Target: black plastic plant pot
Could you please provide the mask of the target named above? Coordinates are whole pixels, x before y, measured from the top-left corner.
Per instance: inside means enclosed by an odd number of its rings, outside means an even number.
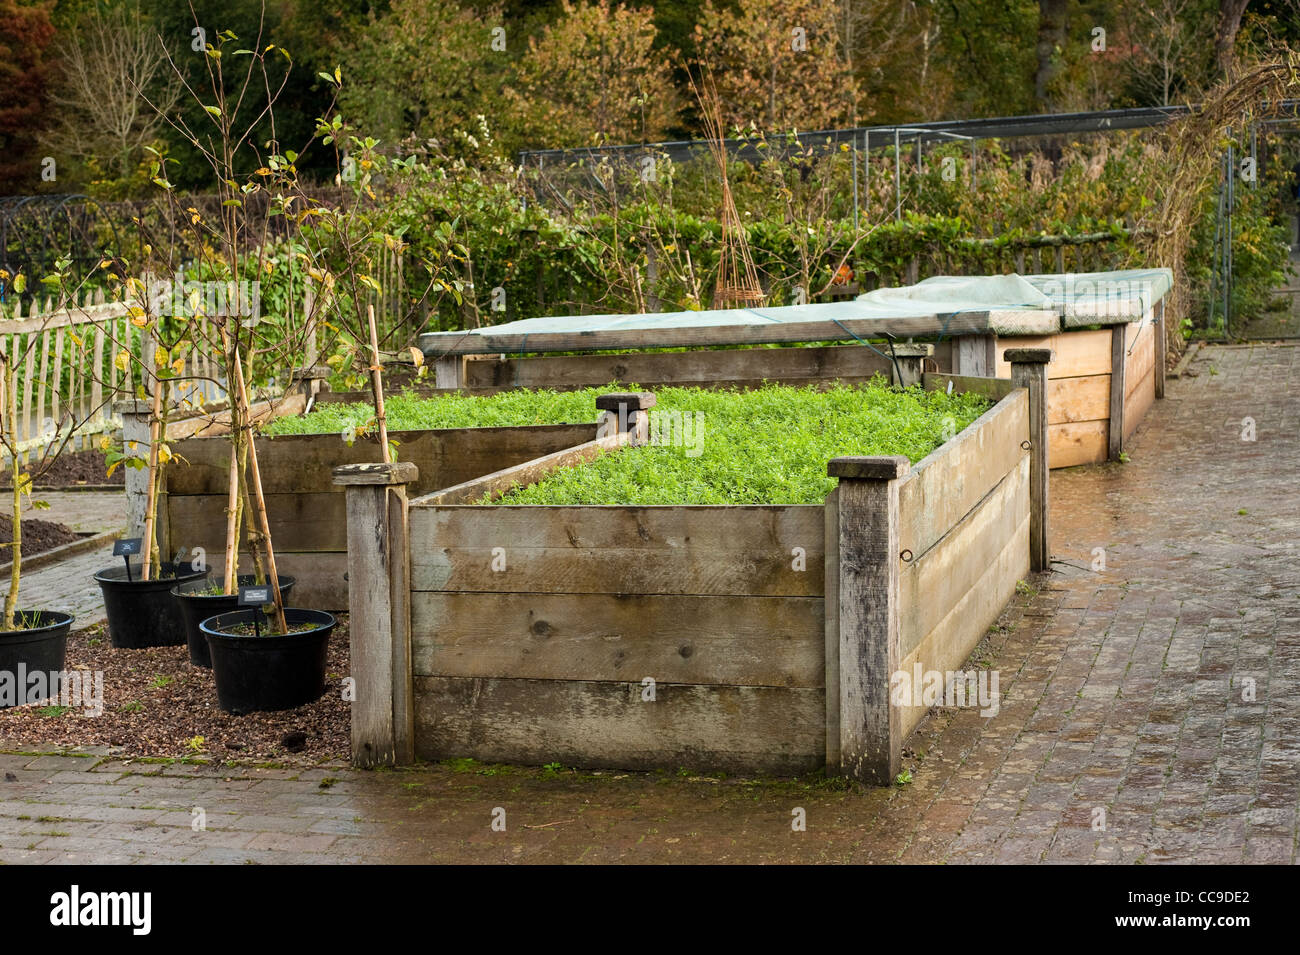
[[[170,590],[179,583],[206,578],[207,570],[194,570],[191,565],[164,562],[159,575],[147,581],[140,580],[140,566],[133,563],[129,581],[125,566],[111,567],[94,575],[102,590],[111,645],[116,648],[134,649],[147,647],[181,645],[186,643],[184,620]]]
[[[47,611],[19,611],[16,616],[20,629],[0,632],[0,709],[40,701],[29,694],[43,691],[43,699],[59,695],[65,665],[66,641],[74,617],[67,613]],[[35,674],[42,674],[38,679],[32,679]]]
[[[196,666],[212,668],[207,638],[200,628],[200,624],[206,619],[238,610],[238,594],[206,594],[197,592],[208,590],[214,585],[221,587],[225,582],[209,580],[188,581],[173,587],[170,592],[175,598],[184,622],[191,663]],[[279,575],[281,597],[288,597],[296,579],[288,575]],[[255,575],[238,575],[237,580],[239,586],[253,586],[256,582]]]
[[[219,615],[203,621],[200,626],[208,641],[219,706],[225,711],[238,715],[256,712],[290,709],[318,700],[325,691],[326,654],[329,637],[337,623],[333,615],[323,611],[285,608],[286,623],[291,627],[309,625],[309,629],[282,635],[267,635],[266,622],[257,609],[247,609]],[[231,633],[232,628],[251,625],[255,619],[261,619],[262,635]]]

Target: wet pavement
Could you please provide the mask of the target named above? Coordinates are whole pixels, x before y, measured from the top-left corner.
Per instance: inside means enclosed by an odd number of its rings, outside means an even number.
[[[936,709],[908,742],[909,784],[876,790],[831,780],[746,780],[676,770],[653,774],[490,767],[464,760],[400,771],[361,772],[341,764],[291,768],[124,761],[105,751],[83,755],[0,754],[0,862],[853,862],[1296,862],[1300,767],[1300,500],[1295,485],[1300,438],[1300,346],[1205,347],[1154,408],[1128,449],[1129,463],[1053,472],[1051,529],[1055,571],[1028,581],[978,654],[1001,674],[1002,706],[990,719],[973,709]]]

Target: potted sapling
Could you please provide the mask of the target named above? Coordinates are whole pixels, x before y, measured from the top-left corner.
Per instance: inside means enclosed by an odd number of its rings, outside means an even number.
[[[183,376],[190,344],[185,316],[165,315],[171,303],[149,296],[145,281],[133,277],[127,280],[127,313],[130,319],[124,341],[110,331],[117,368],[125,373],[136,370],[134,408],[148,411],[148,436],[142,448],[138,439],[125,439],[121,448],[105,447],[109,473],[120,466],[143,472],[146,480],[142,538],[119,541],[114,551],[124,561],[95,573],[103,597],[111,646],[130,649],[185,644],[184,621],[170,592],[177,583],[207,577],[205,563],[169,557],[160,551],[158,509],[171,452],[167,432],[172,390]]]
[[[85,423],[100,413],[102,407],[90,407],[90,402],[70,400],[66,391],[61,405],[57,404],[62,381],[34,383],[38,389],[53,389],[57,417],[45,420],[39,435],[28,436],[29,407],[20,418],[19,393],[30,402],[33,382],[28,380],[21,389],[16,385],[24,367],[30,376],[36,356],[49,347],[48,329],[56,322],[71,329],[76,300],[62,295],[59,310],[47,309],[43,315],[6,323],[7,348],[0,349],[0,450],[9,465],[9,515],[3,518],[10,541],[0,544],[0,552],[7,556],[9,585],[0,619],[0,709],[60,696],[66,657],[66,640],[74,619],[71,613],[51,608],[22,608],[20,596],[22,567],[24,510],[45,510],[49,505],[31,498],[35,485],[67,448]],[[0,279],[21,296],[26,288],[25,276],[0,272]],[[84,340],[73,331],[67,332],[72,348],[84,348]],[[68,267],[66,260],[58,263],[59,270]],[[23,467],[28,454],[33,460]]]
[[[256,440],[256,416],[250,394],[256,374],[288,356],[301,357],[314,315],[283,314],[242,316],[229,314],[207,316],[228,395],[229,453],[227,523],[221,594],[235,599],[240,608],[201,619],[198,627],[206,641],[220,708],[236,714],[292,708],[314,701],[324,693],[327,646],[337,621],[329,612],[284,606],[288,581],[278,572],[271,523],[264,496]],[[166,116],[210,167],[221,210],[218,221],[209,222],[195,210],[185,219],[202,239],[203,268],[231,289],[276,275],[265,224],[272,215],[293,221],[300,210],[295,151],[281,149],[275,135],[274,104],[283,87],[266,60],[283,52],[273,44],[255,43],[256,50],[244,49],[228,30],[205,49],[211,78],[212,104],[204,104],[208,129],[194,131],[181,116]],[[260,235],[248,224],[243,206],[253,199],[265,201],[268,211]],[[253,574],[241,577],[239,572],[241,532],[253,560]],[[265,91],[266,99],[254,109],[245,96],[253,90]],[[179,207],[171,186],[160,172],[154,179]],[[239,75],[225,75],[229,63]]]

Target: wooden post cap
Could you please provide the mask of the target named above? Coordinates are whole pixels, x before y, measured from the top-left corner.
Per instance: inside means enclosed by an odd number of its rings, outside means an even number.
[[[893,456],[847,456],[834,458],[828,462],[827,468],[829,476],[844,479],[871,480],[894,480],[902,477],[909,473],[911,465],[907,456],[895,455]]]
[[[346,486],[393,485],[413,483],[418,477],[418,468],[413,462],[394,462],[392,463],[359,463],[338,466],[332,469],[333,484]]]
[[[639,392],[635,393],[609,393],[597,396],[596,401],[597,410],[617,411],[624,407],[629,411],[635,411],[646,410],[656,405],[657,399],[655,394],[647,392]]]
[[[1004,360],[1010,363],[1050,363],[1054,358],[1054,351],[1049,348],[1009,348],[1004,351]]]
[[[332,373],[331,369],[327,366],[318,364],[313,366],[296,368],[291,373],[290,380],[293,382],[305,380],[313,380],[326,379],[330,377]]]
[[[893,354],[897,357],[931,357],[934,352],[934,348],[933,344],[927,343],[904,343],[893,345]]]
[[[151,401],[139,399],[126,399],[113,402],[112,406],[113,414],[117,416],[136,415],[147,416],[152,413]]]

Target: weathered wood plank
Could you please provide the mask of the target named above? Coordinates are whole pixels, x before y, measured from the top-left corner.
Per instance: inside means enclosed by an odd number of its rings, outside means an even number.
[[[997,378],[1010,378],[1010,367],[1003,355],[1008,348],[1051,348],[1056,355],[1049,367],[1049,379],[1087,376],[1110,373],[1110,348],[1111,336],[1109,328],[1083,331],[1073,331],[1047,336],[1030,336],[1000,337],[997,346],[998,363]]]
[[[641,769],[688,767],[731,772],[793,774],[818,769],[824,762],[824,703],[822,691],[814,689],[656,684],[654,701],[644,701],[641,681],[627,683],[416,677],[416,754],[428,761],[467,756],[485,762],[540,764],[556,762],[579,767]]]
[[[167,431],[169,438],[180,440],[191,438],[213,438],[228,434],[230,429],[230,411],[226,409],[207,414],[194,415],[169,422]],[[258,401],[250,405],[250,419],[257,424],[302,412],[306,405],[306,397],[300,390]]]
[[[960,669],[1015,592],[1016,583],[1028,573],[1028,520],[1027,515],[1007,541],[1001,553],[989,563],[980,579],[971,586],[949,612],[901,662],[900,670],[912,674],[916,663],[921,662],[922,670],[931,669],[943,672]],[[906,706],[901,709],[900,720],[904,738],[912,732],[929,709],[923,706]],[[999,695],[1005,689],[999,684]]]
[[[1015,389],[1009,378],[996,378],[927,372],[923,376],[923,389],[930,391],[946,391],[950,382],[954,393],[976,393],[995,401],[999,400]]]
[[[412,649],[414,673],[422,675],[560,680],[639,681],[647,675],[662,683],[821,687],[824,679],[824,626],[822,601],[817,598],[698,596],[441,593],[414,592],[412,606]]]
[[[36,332],[47,329],[56,329],[72,325],[95,324],[108,321],[126,314],[126,305],[118,302],[79,308],[75,307],[51,314],[39,314],[34,311],[29,318],[6,322],[6,332],[23,333]]]
[[[619,431],[579,445],[561,450],[476,477],[456,485],[432,492],[417,499],[415,503],[436,506],[470,504],[497,499],[516,487],[527,487],[557,470],[590,462],[602,454],[615,452],[628,445],[635,436],[635,431]]]
[[[1013,466],[1029,454],[1020,444],[1028,437],[1029,408],[1027,391],[1020,389],[1000,402],[952,439],[917,464],[900,486],[900,546],[918,556],[926,552],[987,495]]]
[[[821,506],[554,507],[490,505],[474,507],[427,507],[412,503],[410,515],[412,544],[412,585],[415,590],[541,593],[608,593],[785,596],[822,596],[824,586],[824,520]],[[504,570],[493,571],[494,558]]]
[[[269,493],[265,496],[275,547],[298,551],[346,551],[346,508],[343,493],[303,492],[299,493]],[[202,546],[210,550],[223,549],[225,544],[227,499],[225,495],[181,495],[173,493],[169,495],[171,523],[186,538],[175,545]]]
[[[1109,412],[1110,378],[1109,374],[1048,380],[1048,425],[1105,419]]]
[[[1062,468],[1085,464],[1100,463],[1107,460],[1108,448],[1108,422],[1104,420],[1068,423],[1049,426],[1049,464],[1051,468]]]
[[[1155,362],[1155,341],[1152,328],[1148,328],[1127,346],[1125,374],[1126,384],[1125,394],[1126,402],[1129,398],[1144,381],[1154,381],[1152,374]]]
[[[827,497],[824,509],[825,571],[825,596],[823,605],[824,631],[826,750],[826,769],[828,773],[838,773],[841,763],[840,724],[839,609],[839,559],[838,542],[839,534],[838,511],[839,491],[837,486]]]
[[[1056,310],[982,310],[893,318],[841,318],[837,320],[774,321],[768,324],[752,324],[754,310],[736,309],[736,323],[646,329],[628,328],[587,331],[467,334],[463,332],[423,333],[419,338],[419,346],[430,360],[445,356],[500,353],[507,354],[724,345],[744,345],[842,340],[849,336],[868,338],[890,334],[901,339],[995,333],[1026,334],[1050,334],[1061,327]],[[774,318],[798,318],[815,315],[818,305],[765,308],[761,312]]]
[[[909,654],[926,638],[977,583],[1029,515],[1029,460],[1027,456],[1018,461],[988,495],[932,548],[904,565],[900,577],[901,634],[900,649],[903,656]],[[1028,562],[1028,534],[1022,540]],[[927,666],[936,665],[942,661],[927,661]]]
[[[1125,413],[1124,424],[1126,440],[1137,430],[1156,399],[1155,388],[1154,361],[1152,361],[1144,375],[1138,380],[1132,383],[1125,399]]]
[[[702,385],[743,381],[853,378],[865,380],[876,374],[890,375],[890,362],[866,347],[857,345],[810,348],[767,348],[675,353],[641,353],[523,358],[468,361],[465,384],[470,388],[575,388],[601,386],[611,382],[636,383],[644,387],[671,385]]]
[[[422,494],[594,439],[597,425],[593,423],[469,429],[449,429],[390,432],[390,438],[399,441],[398,458],[418,465],[420,478],[409,493]],[[378,443],[363,436],[349,446],[339,434],[316,434],[258,438],[257,447],[267,493],[316,492],[343,493],[332,484],[331,469],[339,465],[379,460]],[[186,459],[189,467],[168,469],[168,489],[175,494],[224,494],[227,482],[229,445],[225,438],[178,440],[172,450]]]
[[[955,338],[952,354],[952,366],[954,373],[965,376],[984,377],[993,377],[997,358],[997,338],[993,335],[965,335]]]

